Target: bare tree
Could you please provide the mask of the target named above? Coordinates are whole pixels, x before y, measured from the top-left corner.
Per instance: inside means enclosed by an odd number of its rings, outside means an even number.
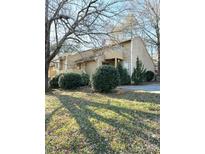
[[[145,41],[146,45],[157,50],[158,60],[158,75],[160,75],[160,1],[158,0],[133,0],[128,3],[132,4],[130,6],[130,10],[133,14],[135,17],[137,21],[137,25],[134,27],[137,32],[136,34],[141,36],[144,41]]]
[[[75,43],[80,44],[88,44],[91,42],[96,45],[101,43],[102,39],[102,37],[109,36],[109,32],[106,32],[104,28],[106,24],[107,24],[114,18],[123,11],[123,8],[120,8],[119,2],[125,2],[122,0],[111,0],[107,1],[103,0],[46,0],[45,3],[45,90],[49,89],[48,88],[48,73],[49,65],[53,58],[60,52],[63,45]]]
[[[125,7],[128,9],[127,14],[123,14],[126,15],[121,19],[120,23],[118,23],[112,26],[113,28],[112,33],[113,31],[113,37],[121,39],[119,40],[124,40],[132,38],[136,36],[141,36],[141,37],[144,41],[147,47],[149,52],[152,56],[153,57],[154,56],[153,51],[157,52],[157,56],[158,77],[160,74],[160,1],[158,0],[130,0],[125,2],[126,3]]]

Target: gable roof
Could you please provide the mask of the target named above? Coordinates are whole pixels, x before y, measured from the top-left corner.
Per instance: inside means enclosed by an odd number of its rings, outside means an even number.
[[[73,53],[67,53],[67,55],[73,55],[77,53],[82,53],[91,51],[95,51],[93,52],[107,48],[114,47],[112,46],[120,45],[131,42],[131,39],[127,39],[129,40],[125,40],[120,42],[112,43],[112,44],[97,48],[93,48],[81,51]],[[64,55],[63,53],[62,57]]]

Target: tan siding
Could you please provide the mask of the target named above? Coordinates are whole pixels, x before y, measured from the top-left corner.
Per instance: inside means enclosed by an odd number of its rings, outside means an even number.
[[[144,66],[146,69],[154,72],[154,65],[152,60],[149,54],[150,53],[148,53],[143,41],[142,42],[141,38],[135,38],[133,41],[133,49],[132,64],[133,67],[136,67],[136,58],[139,57],[139,58],[142,62],[144,65]]]
[[[49,67],[48,76],[49,78],[53,78],[56,74],[57,73],[54,66],[50,66],[52,67]]]
[[[94,73],[97,67],[97,63],[93,61],[94,62],[90,62],[86,63],[85,69],[86,73],[90,75]]]

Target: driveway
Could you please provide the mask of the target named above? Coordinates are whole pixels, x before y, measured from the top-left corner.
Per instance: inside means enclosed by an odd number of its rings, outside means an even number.
[[[160,93],[160,84],[152,84],[148,85],[132,85],[122,86],[118,86],[118,89],[129,91],[144,91],[154,93]]]

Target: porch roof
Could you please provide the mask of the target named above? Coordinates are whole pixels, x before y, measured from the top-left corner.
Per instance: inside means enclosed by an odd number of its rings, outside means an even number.
[[[92,61],[96,61],[94,60],[98,57],[94,56],[89,56],[91,57],[86,57],[76,60],[75,63],[78,64]]]

